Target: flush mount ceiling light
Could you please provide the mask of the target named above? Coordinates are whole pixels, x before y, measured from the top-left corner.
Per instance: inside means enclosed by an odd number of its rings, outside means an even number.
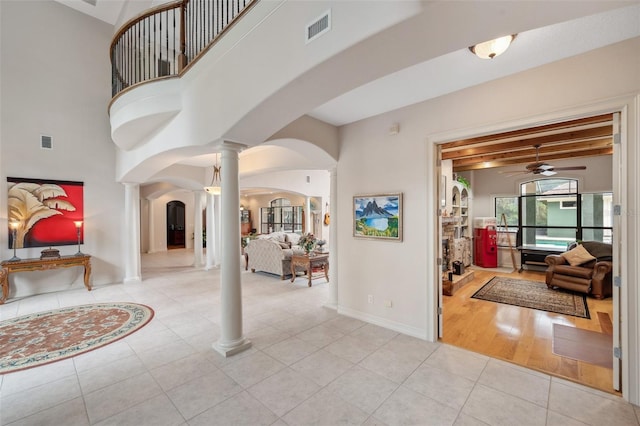
[[[204,190],[209,193],[216,195],[221,195],[221,166],[218,165],[218,154],[216,154],[216,163],[213,167],[213,172],[211,184],[208,186],[204,187]]]
[[[506,51],[512,42],[515,38],[517,34],[513,34],[506,36],[502,37],[481,43],[469,47],[469,50],[479,57],[483,59],[492,59],[498,56]]]

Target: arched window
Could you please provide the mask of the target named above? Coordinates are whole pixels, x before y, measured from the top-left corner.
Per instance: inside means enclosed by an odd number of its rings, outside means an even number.
[[[588,240],[612,243],[613,209],[613,194],[609,192],[579,193],[578,181],[574,179],[544,178],[525,182],[520,185],[520,193],[518,197],[495,197],[495,213],[499,224],[504,213],[511,234],[518,230],[519,237],[516,244],[527,247],[554,249],[566,249],[567,245],[579,240]],[[504,233],[505,229],[499,227],[497,232]]]

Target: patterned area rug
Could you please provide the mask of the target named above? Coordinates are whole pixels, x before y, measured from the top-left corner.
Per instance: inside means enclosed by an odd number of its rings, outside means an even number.
[[[61,360],[87,352],[118,340],[140,329],[153,318],[154,312],[149,306],[131,303],[103,303],[70,307],[35,313],[0,322],[0,375]]]
[[[529,308],[590,319],[590,317],[585,295],[562,291],[549,289],[544,282],[538,282],[505,277],[494,277],[475,293],[472,298]]]

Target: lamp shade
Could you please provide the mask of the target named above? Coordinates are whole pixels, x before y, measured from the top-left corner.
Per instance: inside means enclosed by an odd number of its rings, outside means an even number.
[[[506,51],[516,36],[515,34],[502,37],[481,43],[475,45],[468,48],[475,54],[475,55],[483,59],[492,59],[498,56]]]

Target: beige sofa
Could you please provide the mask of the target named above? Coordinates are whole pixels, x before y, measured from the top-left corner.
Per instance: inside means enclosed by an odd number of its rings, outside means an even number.
[[[294,253],[303,253],[302,249],[296,245],[292,245],[293,240],[297,241],[294,233],[289,239],[288,234],[280,233],[276,233],[266,236],[251,240],[245,248],[245,254],[246,270],[250,268],[252,272],[260,271],[278,275],[284,280],[286,276],[291,275],[291,257]],[[299,269],[298,272],[304,272],[304,269]]]

